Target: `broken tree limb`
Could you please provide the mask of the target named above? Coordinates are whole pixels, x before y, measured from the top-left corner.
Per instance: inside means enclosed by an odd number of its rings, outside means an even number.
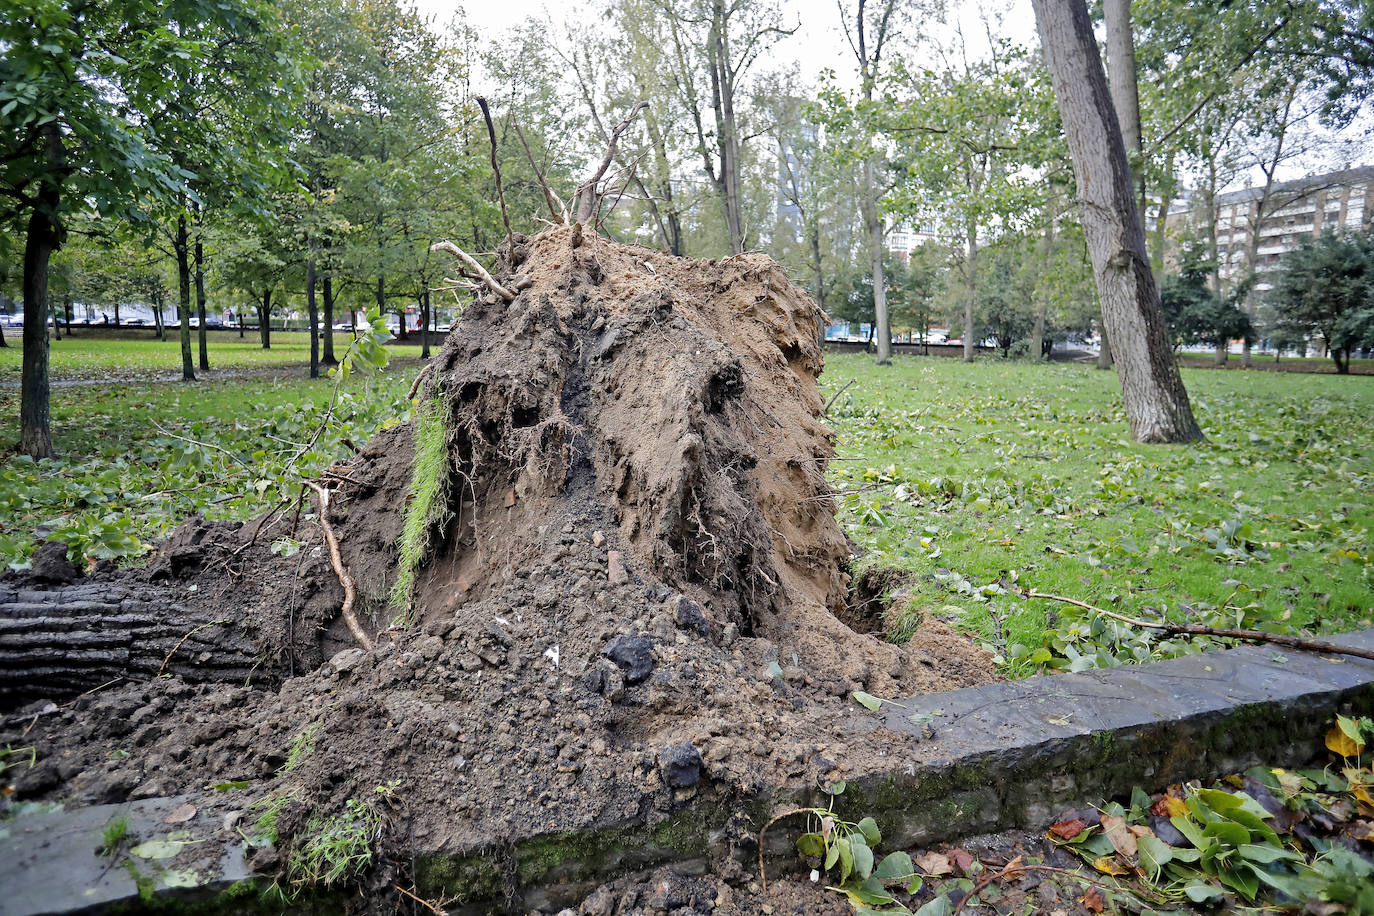
[[[452,243],[447,241],[436,242],[431,247],[431,251],[443,251],[452,255],[466,267],[471,270],[494,292],[504,300],[508,302],[515,300],[515,294],[505,288],[474,258]]]
[[[1374,651],[1282,634],[1275,634],[1249,629],[1220,628],[1195,624],[1181,624],[1164,621],[1149,621],[1112,612],[1076,599],[1028,590],[1024,593],[1025,597],[1052,600],[1080,607],[1133,626],[1163,630],[1169,633],[1213,636],[1265,642],[1302,650],[1345,655],[1374,660]]]
[[[0,711],[41,697],[60,701],[116,679],[144,681],[169,673],[194,683],[273,680],[281,672],[275,653],[257,641],[260,635],[224,620],[223,610],[194,604],[162,586],[138,582],[80,581],[55,587],[0,584]]]
[[[414,399],[424,380],[433,368],[434,363],[430,362],[417,375],[407,395],[407,400]]]
[[[521,142],[530,163],[539,181],[548,207],[555,223],[560,225],[565,223],[567,219],[567,208],[549,186],[542,170],[537,163],[520,126],[512,121],[513,126]]]
[[[346,625],[354,637],[367,652],[373,651],[374,646],[372,641],[362,629],[354,613],[353,608],[356,601],[356,587],[353,579],[342,560],[339,543],[327,516],[329,505],[329,491],[313,481],[307,481],[307,485],[317,494],[320,506],[319,521],[329,548],[331,565],[344,591],[344,598],[340,613]]]
[[[591,219],[599,204],[601,195],[597,188],[612,163],[619,138],[643,109],[648,106],[648,101],[641,100],[635,104],[626,116],[612,131],[604,157],[596,171],[578,187],[574,201],[575,221],[579,223],[586,223]]]
[[[503,185],[497,157],[497,150],[498,146],[493,123],[486,100],[483,96],[476,96],[475,100],[482,113],[490,140],[490,160],[494,175],[502,217],[507,232],[508,248],[507,253],[511,263],[515,263],[515,248],[512,230],[504,198]]]

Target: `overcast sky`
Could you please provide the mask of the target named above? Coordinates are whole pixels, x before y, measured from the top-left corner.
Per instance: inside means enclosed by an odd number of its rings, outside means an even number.
[[[839,9],[836,0],[782,0],[784,24],[798,27],[797,33],[775,45],[772,60],[777,64],[797,63],[804,78],[813,79],[828,67],[844,80],[852,73],[856,64],[841,26]],[[527,21],[552,22],[557,36],[564,21],[574,13],[581,21],[597,21],[609,4],[600,2],[571,3],[545,0],[430,0],[414,0],[423,13],[435,16],[439,23],[448,23],[459,10],[464,11],[466,21],[490,36]],[[986,9],[1003,20],[1002,33],[1028,46],[1035,46],[1038,42],[1030,0],[981,0],[977,2],[953,2],[950,6],[964,22],[971,46],[986,47],[982,17]],[[846,9],[852,9],[853,0],[845,0]]]
[[[782,68],[796,63],[803,79],[814,83],[824,69],[833,69],[842,83],[852,86],[856,82],[854,58],[842,28],[837,0],[780,0],[785,24],[799,26],[796,34],[778,43],[772,51],[771,63]],[[465,20],[491,38],[526,21],[551,23],[557,37],[565,20],[573,15],[586,22],[596,22],[609,4],[602,2],[571,3],[561,0],[414,0],[419,9],[443,25],[462,10]],[[948,0],[950,22],[960,22],[971,56],[983,56],[987,49],[985,16],[996,21],[993,31],[1029,48],[1039,47],[1030,0]],[[1339,137],[1326,135],[1312,152],[1280,169],[1280,179],[1289,179],[1313,172],[1342,168],[1348,164],[1374,164],[1374,119],[1365,117]],[[942,43],[949,44],[955,27],[922,23],[927,35],[943,36]],[[1244,185],[1263,181],[1263,176],[1255,169],[1238,182]],[[475,87],[482,90],[482,73],[474,73]],[[845,9],[852,10],[854,0],[844,0]]]

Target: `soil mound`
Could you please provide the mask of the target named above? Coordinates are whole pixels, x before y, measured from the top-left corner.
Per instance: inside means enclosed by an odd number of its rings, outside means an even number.
[[[311,834],[358,799],[382,812],[388,860],[371,880],[388,884],[416,851],[471,850],[560,831],[657,819],[689,802],[720,801],[890,766],[906,742],[861,717],[850,691],[895,696],[985,683],[996,675],[986,654],[933,619],[902,650],[844,625],[849,553],[824,476],[833,438],[819,420],[820,310],[763,254],[706,262],[671,257],[555,226],[504,251],[494,272],[515,297],[483,293],[455,326],[424,380],[413,422],[388,430],[321,482],[334,488],[327,513],[358,594],[357,612],[377,644],[371,653],[358,648],[336,615],[344,598],[315,525],[299,558],[268,556],[256,527],[187,526],[143,572],[109,578],[101,590],[164,587],[207,622],[191,653],[172,651],[155,676],[128,679],[61,706],[39,700],[4,721],[0,742],[36,746],[36,765],[18,776],[15,798],[58,798],[86,804],[183,793],[246,823],[268,809],[276,814],[277,845],[257,850],[260,867],[299,865]],[[236,633],[235,684],[193,684],[213,664],[214,644]],[[262,679],[242,680],[244,642],[256,646]],[[31,582],[0,602],[33,604],[46,585]]]

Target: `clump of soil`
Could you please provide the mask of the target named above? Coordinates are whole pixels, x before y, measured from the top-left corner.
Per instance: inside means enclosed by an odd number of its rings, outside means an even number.
[[[264,546],[291,514],[243,527],[188,525],[141,572],[105,575],[109,588],[161,588],[181,602],[257,648],[261,673],[246,684],[191,684],[214,659],[202,635],[193,652],[172,651],[167,676],[108,685],[61,708],[38,701],[5,720],[0,742],[36,745],[38,764],[17,777],[15,798],[53,798],[80,804],[189,793],[233,816],[265,798],[284,800],[277,851],[259,851],[260,867],[289,859],[309,818],[339,813],[348,799],[375,799],[377,786],[397,783],[386,841],[401,862],[414,851],[477,850],[535,834],[658,819],[685,803],[728,799],[891,767],[907,740],[875,726],[848,697],[854,689],[888,697],[974,685],[996,677],[986,654],[936,620],[927,621],[904,650],[846,626],[849,554],[824,477],[833,437],[818,419],[821,311],[762,254],[695,262],[587,236],[577,245],[561,225],[519,242],[497,267],[516,300],[482,296],[453,328],[419,396],[441,421],[443,455],[436,479],[417,479],[413,423],[386,431],[323,481],[335,489],[329,513],[377,649],[357,649],[336,614],[344,597],[313,521],[299,556],[277,559]],[[424,491],[437,495],[426,518],[407,608],[390,605],[409,508]]]

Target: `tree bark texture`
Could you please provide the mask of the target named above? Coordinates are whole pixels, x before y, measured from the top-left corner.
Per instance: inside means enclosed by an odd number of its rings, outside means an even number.
[[[51,220],[41,208],[35,208],[30,218],[25,249],[23,273],[23,295],[25,306],[22,333],[23,347],[21,377],[21,422],[20,453],[36,458],[52,457],[53,453],[50,429],[49,345],[46,330],[49,260],[55,247],[56,232]]]
[[[1093,264],[1107,334],[1111,340],[1132,437],[1139,442],[1188,442],[1202,439],[1169,344],[1157,288],[1150,266],[1124,145],[1108,91],[1085,0],[1033,0],[1036,19],[1072,159],[1083,226]]]
[[[20,452],[34,458],[50,457],[54,454],[50,429],[49,355],[46,323],[49,289],[49,263],[51,255],[60,244],[61,235],[57,220],[61,201],[59,178],[66,166],[64,146],[54,122],[40,128],[45,140],[45,157],[51,174],[39,186],[27,229],[22,280],[25,307],[22,334],[23,349],[21,371]]]
[[[977,287],[977,259],[979,251],[976,224],[970,223],[966,237],[964,327],[963,340],[963,361],[973,362],[976,350],[974,335],[974,315]]]
[[[309,378],[319,378],[319,346],[318,309],[316,299],[316,264],[314,244],[312,240],[309,245],[306,267],[306,294],[310,341],[310,363]]]
[[[202,609],[185,608],[157,589],[96,581],[48,589],[0,585],[0,708],[10,708],[35,699],[71,696],[116,679],[146,680],[171,673],[193,682],[235,681],[272,676],[272,672],[262,666],[260,649],[237,626]]]
[[[873,333],[877,346],[877,364],[888,365],[891,360],[891,342],[890,321],[886,296],[883,256],[884,227],[876,202],[874,171],[872,160],[866,157],[863,165],[864,191],[861,208],[868,239],[873,290],[875,316]]]
[[[196,377],[191,340],[190,317],[191,294],[190,290],[189,241],[186,219],[184,213],[178,216],[176,233],[173,245],[176,257],[178,276],[178,304],[179,336],[182,361],[183,381],[194,381]]]
[[[1138,78],[1131,20],[1131,0],[1103,0],[1103,12],[1107,38],[1106,46],[1109,89],[1126,150],[1137,157],[1136,176],[1143,232],[1146,202],[1143,163],[1144,153],[1138,95]]]
[[[268,287],[264,290],[259,310],[259,331],[262,350],[270,349],[270,324],[272,288]]]
[[[194,281],[198,327],[197,332],[199,367],[202,371],[208,371],[210,367],[208,357],[206,301],[204,277],[204,262],[203,245],[199,218],[194,246]]]
[[[422,348],[421,359],[428,359],[430,355],[430,325],[432,318],[430,303],[430,293],[427,287],[422,290],[420,299],[421,305],[421,344]]]
[[[323,292],[324,316],[322,331],[323,337],[322,359],[324,364],[328,366],[338,365],[334,350],[332,331],[334,320],[334,300],[332,284],[332,276],[331,272],[326,272],[322,280]]]

